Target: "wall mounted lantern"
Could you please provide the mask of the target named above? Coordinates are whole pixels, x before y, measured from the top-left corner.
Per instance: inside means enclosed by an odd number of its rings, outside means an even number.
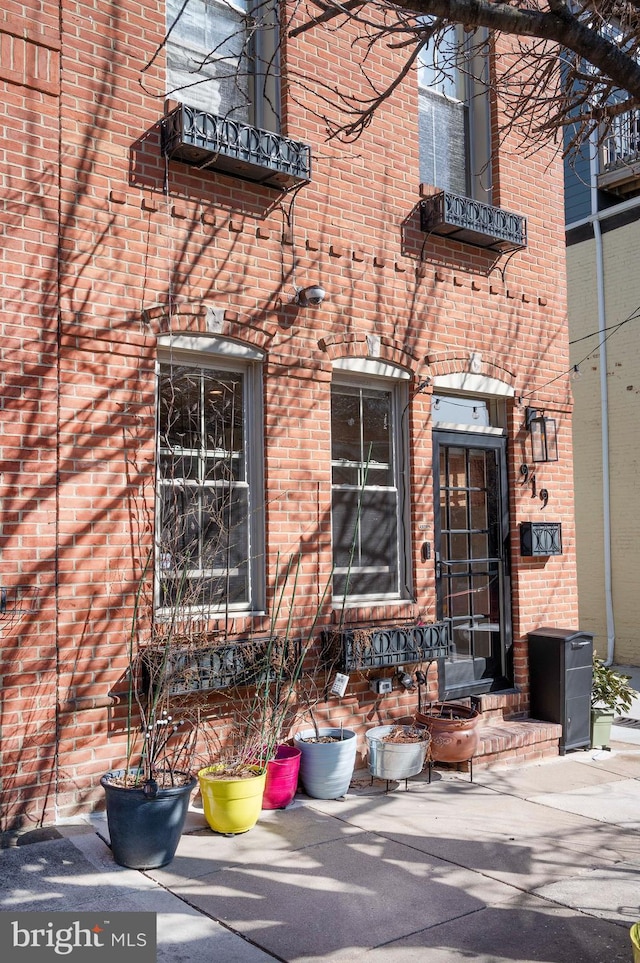
[[[525,413],[525,425],[531,436],[532,452],[533,463],[558,461],[557,430],[555,419],[546,417],[543,411],[539,411],[533,408],[527,407]]]

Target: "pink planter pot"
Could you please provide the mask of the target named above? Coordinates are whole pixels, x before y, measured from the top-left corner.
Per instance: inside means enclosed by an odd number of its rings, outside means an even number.
[[[280,744],[273,759],[268,762],[267,767],[266,783],[263,797],[262,808],[267,810],[284,808],[292,802],[297,788],[301,754],[301,750],[295,747]]]

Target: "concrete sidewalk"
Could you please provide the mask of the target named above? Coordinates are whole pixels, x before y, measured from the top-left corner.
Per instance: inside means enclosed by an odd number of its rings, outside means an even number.
[[[431,784],[421,775],[387,793],[382,782],[372,786],[366,773],[357,777],[344,801],[317,801],[300,795],[288,810],[263,813],[257,826],[246,834],[228,839],[210,832],[199,809],[197,796],[175,860],[169,867],[144,873],[116,867],[102,837],[107,837],[105,817],[96,817],[94,827],[58,827],[66,837],[0,850],[0,910],[151,910],[158,913],[159,962],[262,963],[266,960],[451,963],[468,959],[484,963],[632,963],[629,926],[640,918],[640,746],[616,741],[611,752],[588,750],[527,767],[475,772],[473,784],[465,774],[435,771]]]

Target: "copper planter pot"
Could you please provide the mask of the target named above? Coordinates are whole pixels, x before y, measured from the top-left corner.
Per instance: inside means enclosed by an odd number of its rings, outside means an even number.
[[[480,714],[477,710],[467,706],[444,702],[432,704],[427,711],[416,713],[416,724],[427,728],[431,735],[431,758],[433,762],[458,763],[472,759],[478,746],[479,739],[478,724],[480,720]]]

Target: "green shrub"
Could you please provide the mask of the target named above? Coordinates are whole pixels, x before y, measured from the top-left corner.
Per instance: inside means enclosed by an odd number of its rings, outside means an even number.
[[[592,707],[603,707],[615,711],[621,711],[625,712],[629,710],[633,699],[637,693],[629,684],[630,676],[622,674],[607,666],[603,660],[596,657],[594,652],[593,663],[593,674],[591,703]]]

